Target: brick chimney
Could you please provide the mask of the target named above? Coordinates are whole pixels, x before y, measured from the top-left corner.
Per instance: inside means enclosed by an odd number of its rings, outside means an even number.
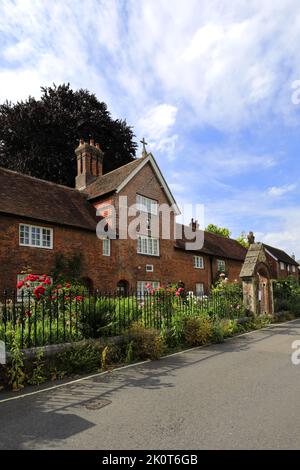
[[[247,236],[248,241],[249,245],[251,245],[255,243],[255,237],[253,232],[251,230]]]
[[[76,185],[76,189],[83,190],[90,184],[99,176],[102,176],[103,172],[103,153],[98,143],[95,144],[92,138],[89,143],[85,142],[83,139],[80,139],[79,146],[76,148],[75,153],[77,157],[77,168]]]

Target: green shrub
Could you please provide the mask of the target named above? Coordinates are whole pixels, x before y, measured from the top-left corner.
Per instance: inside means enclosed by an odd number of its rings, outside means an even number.
[[[184,328],[184,338],[186,343],[190,346],[195,346],[207,344],[212,338],[213,334],[213,330],[211,321],[207,318],[198,316],[200,317],[196,317],[186,318]]]
[[[213,324],[212,331],[212,341],[215,343],[220,343],[224,342],[224,332],[221,324],[219,323],[221,322],[216,322]]]
[[[58,376],[71,374],[88,373],[92,372],[101,368],[101,352],[103,348],[100,344],[94,341],[90,341],[86,340],[76,344],[74,344],[56,355],[53,360],[54,364],[53,365],[56,369]]]
[[[37,348],[35,359],[33,363],[33,368],[31,376],[28,381],[29,384],[34,385],[39,385],[44,382],[45,382],[46,378],[44,356],[44,352],[42,348]]]
[[[84,302],[82,303],[79,316],[82,330],[84,337],[89,338],[89,337],[96,338],[102,335],[107,333],[109,329],[113,327],[115,319],[116,300],[108,298],[98,298],[93,297],[89,298],[85,298]]]
[[[10,365],[8,369],[9,383],[14,391],[17,391],[24,387],[26,377],[24,367],[24,358],[23,354],[20,349],[19,344],[14,333],[10,331],[11,339],[11,351],[10,349],[11,356],[10,361]]]
[[[141,323],[135,322],[131,326],[128,331],[128,341],[132,343],[132,357],[136,359],[146,360],[147,359],[156,360],[163,354],[165,346],[163,339],[160,334],[160,331],[152,328],[146,329]]]

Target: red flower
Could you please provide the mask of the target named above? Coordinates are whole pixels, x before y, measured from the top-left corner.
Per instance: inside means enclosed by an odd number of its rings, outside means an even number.
[[[180,296],[180,292],[176,291],[175,294],[177,297]]]
[[[71,286],[71,285],[68,281],[65,285],[65,286],[68,290]]]
[[[82,301],[83,299],[83,297],[79,295],[74,298],[78,301]]]
[[[26,281],[35,282],[38,280],[39,280],[39,276],[37,275],[30,274],[24,279],[25,283]]]
[[[56,287],[58,288],[56,289],[61,289],[62,287],[61,283],[60,285],[59,283]]]
[[[25,314],[25,316],[29,318],[30,316],[31,318],[32,314],[30,311],[26,311]]]
[[[51,280],[48,278],[46,278],[43,282],[43,284],[47,285],[51,285]]]
[[[39,300],[41,295],[44,295],[45,291],[46,290],[44,286],[40,285],[35,288],[33,292],[35,296],[37,299],[38,300]]]
[[[17,289],[21,289],[24,285],[24,281],[19,281],[17,284]]]

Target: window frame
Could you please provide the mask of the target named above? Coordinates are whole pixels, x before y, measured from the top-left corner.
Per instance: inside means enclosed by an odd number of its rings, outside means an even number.
[[[112,256],[111,255],[111,239],[109,238],[103,238],[102,241],[102,255],[108,257]],[[108,243],[107,244],[108,249],[106,253],[104,247],[105,247],[105,243],[104,242]]]
[[[39,280],[34,282],[30,282],[30,289],[25,286],[16,289],[17,296],[17,300],[20,301],[23,299],[25,300],[27,298],[24,296],[22,296],[22,291],[27,290],[28,293],[30,290],[30,295],[32,299],[33,297],[33,292],[35,288],[36,287],[42,284]],[[21,274],[23,273],[18,273],[17,276],[17,283],[24,280],[28,275],[30,273]],[[51,286],[53,286],[53,277],[51,276],[47,276],[47,278],[51,280]],[[42,276],[40,273],[40,275],[36,274],[40,277]]]
[[[137,254],[139,254],[147,256],[154,256],[159,257],[160,255],[160,249],[159,238],[157,238],[145,235],[138,235],[137,238]],[[156,247],[157,245],[157,253],[154,253],[154,245],[153,241],[157,242]],[[149,251],[150,241],[151,239],[151,244],[152,248],[151,249],[151,254]],[[146,250],[144,249],[145,247],[146,245]]]
[[[200,297],[204,295],[205,291],[204,290],[204,284],[203,282],[199,282],[195,284],[195,293],[196,297]],[[197,292],[197,286],[200,285],[202,286],[202,290],[201,292]]]
[[[280,270],[283,271],[286,269],[285,264],[284,262],[280,261]]]
[[[226,264],[225,260],[221,259],[217,259],[217,271],[220,272],[225,272],[226,270]],[[225,269],[221,268],[223,269],[220,269],[220,263],[224,268]]]
[[[53,238],[54,232],[53,228],[49,227],[22,223],[19,223],[19,246],[26,247],[38,248],[52,250],[53,248]],[[25,227],[29,228],[28,238],[29,242],[29,243],[22,242],[21,239],[21,235],[22,227],[27,228]],[[45,246],[41,243],[43,243],[43,230],[49,231],[50,235],[50,246]],[[32,235],[33,229],[39,229],[40,233],[39,234],[39,239],[40,243],[39,245],[35,244],[32,243],[33,236]],[[23,238],[25,241],[25,236]],[[45,236],[47,237],[47,233]]]
[[[195,255],[194,258],[194,268],[197,269],[204,269],[204,257],[199,255]],[[197,260],[201,260],[200,265],[198,265]]]
[[[147,293],[147,289],[145,289],[145,286],[147,284],[151,284],[153,289],[160,287],[160,281],[151,280],[141,281],[138,280],[136,284],[137,293],[143,296],[146,291]],[[138,286],[140,285],[138,284],[142,284],[144,287],[144,289],[143,290],[139,290]]]
[[[157,216],[158,214],[158,201],[154,199],[150,198],[139,193],[136,193],[136,207],[139,212],[141,212]],[[147,204],[148,202],[150,205],[150,209]],[[143,203],[142,199],[145,199]],[[155,208],[153,211],[153,207]]]
[[[296,273],[296,266],[294,265],[292,265],[292,272],[295,273]]]

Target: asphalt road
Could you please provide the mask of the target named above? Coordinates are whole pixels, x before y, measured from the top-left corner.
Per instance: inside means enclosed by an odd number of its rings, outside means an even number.
[[[300,320],[265,329],[235,338],[223,344],[202,348],[149,363],[117,371],[75,384],[8,402],[0,403],[0,449],[209,449],[273,449],[300,448],[300,367],[291,363],[292,343],[295,339],[300,339]],[[2,393],[0,399],[6,398]]]

